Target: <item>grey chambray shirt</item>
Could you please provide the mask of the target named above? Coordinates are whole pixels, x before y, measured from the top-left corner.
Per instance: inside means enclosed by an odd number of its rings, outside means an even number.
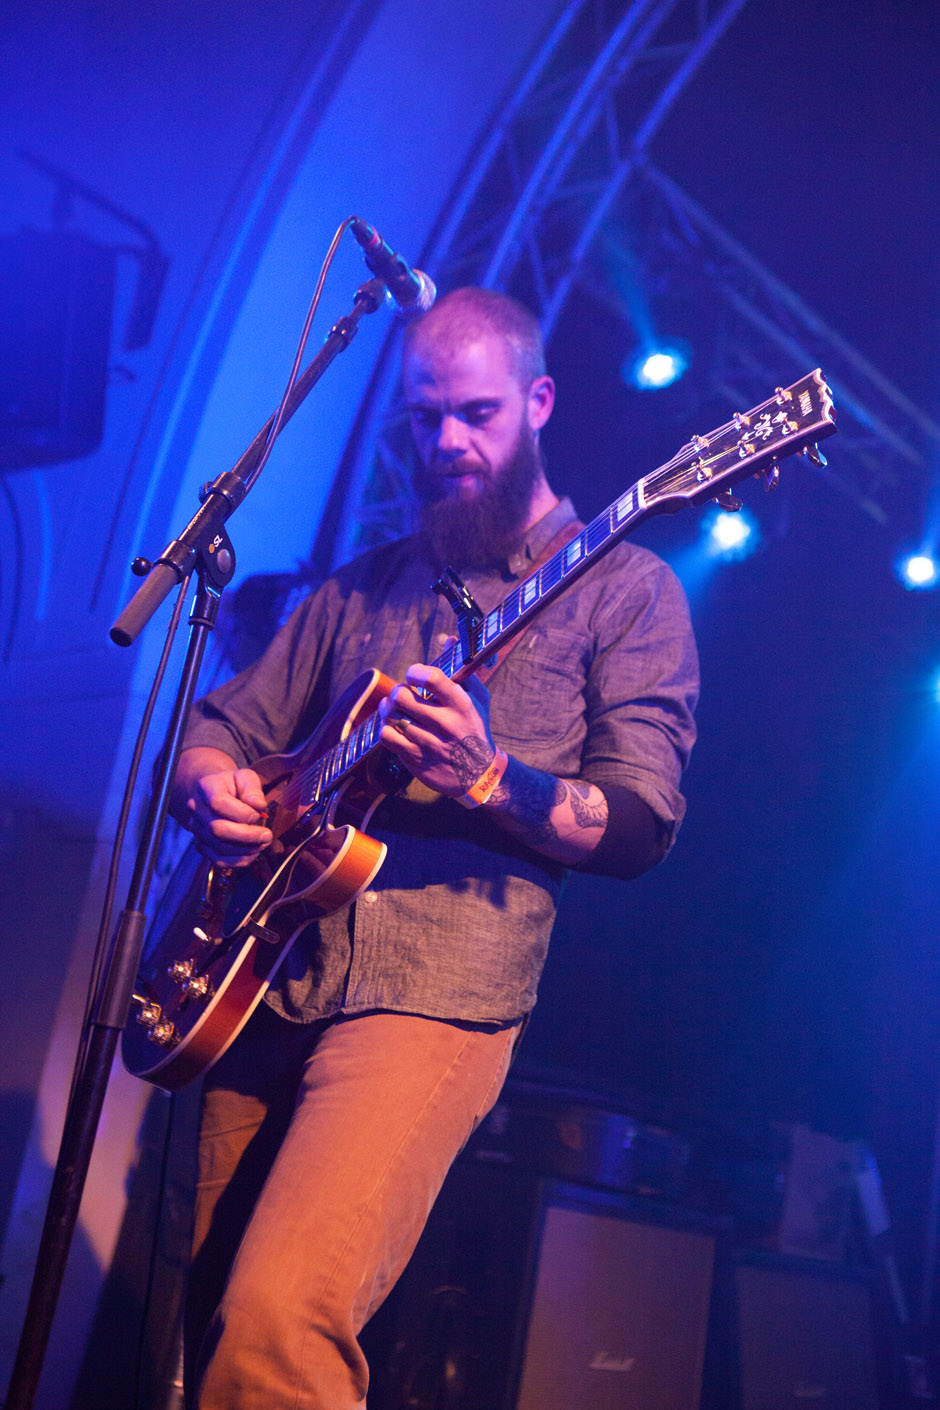
[[[512,839],[484,808],[470,811],[416,783],[402,796],[382,802],[368,830],[388,845],[388,855],[371,888],[354,904],[312,925],[296,940],[266,998],[287,1019],[302,1021],[379,1009],[474,1022],[510,1022],[533,1007],[565,868]],[[685,810],[678,779],[693,743],[698,680],[697,660],[684,593],[668,566],[650,552],[624,541],[537,616],[490,681],[492,736],[507,752],[528,765],[564,777],[627,788],[643,799],[672,836]],[[240,766],[297,746],[312,732],[326,709],[359,674],[373,666],[400,680],[409,664],[435,660],[455,626],[452,610],[428,588],[437,571],[416,535],[370,551],[341,569],[301,604],[257,663],[195,705],[184,744],[213,746],[231,755]],[[504,572],[464,574],[465,581],[485,614],[500,602],[575,513],[567,498],[535,525]]]

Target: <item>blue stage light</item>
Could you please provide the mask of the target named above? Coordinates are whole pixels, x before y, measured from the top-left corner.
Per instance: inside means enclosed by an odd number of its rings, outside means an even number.
[[[709,556],[729,559],[746,557],[757,548],[760,538],[759,525],[754,517],[745,509],[733,512],[716,509],[703,518],[702,526],[706,539],[706,550]]]
[[[627,384],[640,390],[658,390],[670,386],[682,376],[689,366],[690,354],[686,346],[677,341],[662,345],[646,346],[640,351],[630,355],[623,364],[621,371],[623,379]]]
[[[931,555],[924,553],[916,553],[908,556],[901,561],[898,571],[902,583],[909,589],[927,589],[935,587],[940,577],[940,567]]]

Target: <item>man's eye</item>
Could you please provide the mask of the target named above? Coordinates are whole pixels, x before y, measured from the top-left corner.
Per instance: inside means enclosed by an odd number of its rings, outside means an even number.
[[[479,426],[486,424],[491,419],[495,412],[495,408],[488,406],[480,408],[474,408],[467,412],[466,419],[470,425]]]
[[[424,409],[418,408],[411,411],[411,415],[414,422],[423,429],[430,430],[436,429],[440,424],[440,414],[429,409]]]

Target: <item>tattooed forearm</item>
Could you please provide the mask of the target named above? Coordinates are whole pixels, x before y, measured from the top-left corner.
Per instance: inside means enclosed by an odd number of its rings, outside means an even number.
[[[609,810],[601,789],[580,780],[563,780],[510,758],[505,774],[490,801],[490,807],[509,831],[543,854],[568,864],[576,864],[591,853],[607,826]]]
[[[608,808],[606,798],[600,792],[600,801],[596,805],[589,802],[592,791],[590,785],[577,781],[568,780],[564,784],[575,821],[579,828],[605,828],[608,820]]]
[[[557,840],[558,834],[551,818],[552,809],[565,799],[565,785],[552,775],[520,765],[516,761],[512,761],[493,801],[503,805],[505,815],[513,824],[512,830],[535,847]]]
[[[475,736],[469,736],[455,742],[450,749],[450,764],[458,780],[465,791],[473,786],[492,762],[495,751],[483,740]]]

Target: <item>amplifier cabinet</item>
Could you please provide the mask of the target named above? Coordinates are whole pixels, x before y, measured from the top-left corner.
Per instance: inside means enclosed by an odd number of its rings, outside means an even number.
[[[699,1410],[715,1247],[714,1228],[673,1208],[467,1161],[455,1165],[410,1266],[366,1337],[373,1373],[369,1410],[588,1410]]]
[[[686,1228],[637,1221],[635,1217],[573,1201],[556,1193],[546,1198],[525,1332],[516,1410],[698,1410],[708,1318],[714,1245],[713,1236]]]
[[[878,1410],[879,1401],[870,1277],[865,1271],[808,1260],[752,1253],[736,1253],[732,1263],[732,1313],[737,1394],[728,1399],[742,1410],[797,1410],[811,1406],[815,1410]]]

